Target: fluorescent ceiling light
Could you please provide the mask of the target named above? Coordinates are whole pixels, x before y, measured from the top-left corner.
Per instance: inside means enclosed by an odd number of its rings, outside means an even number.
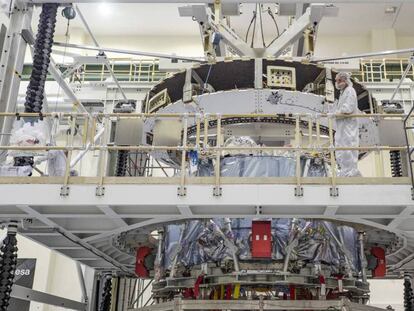
[[[100,2],[98,9],[100,14],[104,17],[106,17],[110,15],[112,7],[111,9],[111,7],[108,3],[104,2],[102,2],[101,4]]]

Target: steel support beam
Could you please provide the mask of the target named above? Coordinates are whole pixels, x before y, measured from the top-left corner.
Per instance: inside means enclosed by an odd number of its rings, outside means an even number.
[[[229,46],[240,56],[245,56],[254,57],[258,56],[257,54],[257,50],[251,47],[230,28],[221,21],[217,22],[215,16],[213,16],[211,9],[206,7],[206,11],[208,18],[208,24],[213,28],[215,32],[220,33],[224,42]],[[258,49],[259,51],[262,49]]]
[[[302,37],[293,44],[292,51],[292,56],[295,57],[301,57],[305,56],[304,49],[304,45],[305,41],[303,37]],[[305,13],[307,8],[309,5],[310,4],[301,3],[297,3],[296,5],[295,3],[296,9],[296,13],[295,18],[297,19]]]
[[[340,57],[320,58],[315,57],[311,59],[313,63],[314,62],[327,62],[339,60],[354,59],[366,58],[370,58],[378,56],[385,56],[397,54],[405,54],[414,53],[414,48],[410,48],[406,49],[391,50],[383,51],[379,51],[367,53],[356,54],[345,56]]]
[[[82,293],[82,302],[86,303],[88,302],[88,298],[85,281],[84,276],[81,265],[78,261],[76,264],[79,281]]]
[[[303,36],[303,33],[308,27],[317,25],[324,15],[333,16],[337,13],[337,8],[333,7],[329,7],[324,4],[315,4],[306,9],[305,13],[302,16],[295,20],[295,22],[266,49],[265,54],[267,56],[271,56],[278,57],[283,54],[287,47],[288,47],[296,41]]]
[[[205,61],[199,58],[182,56],[170,54],[155,53],[130,50],[101,47],[98,47],[83,45],[64,43],[58,42],[54,42],[54,46],[64,47],[77,49],[86,50],[96,51],[100,52],[101,51],[114,53],[131,55],[144,56],[158,58],[175,59],[188,61],[193,62],[203,62]]]
[[[152,184],[147,181],[140,184],[131,184],[122,180],[117,184],[105,183],[106,193],[104,197],[95,197],[96,182],[76,184],[76,180],[86,180],[84,176],[71,179],[71,195],[63,198],[59,194],[60,184],[16,184],[17,180],[0,186],[1,207],[6,207],[8,212],[1,215],[0,221],[16,215],[20,218],[33,219],[33,228],[27,227],[21,233],[40,243],[56,250],[91,267],[110,270],[129,270],[133,260],[132,256],[123,253],[111,244],[111,238],[123,232],[147,227],[155,229],[158,225],[190,219],[200,219],[216,217],[249,218],[253,217],[266,218],[288,218],[331,219],[366,225],[394,233],[407,242],[402,247],[411,252],[414,247],[414,219],[411,195],[411,186],[408,182],[401,184],[384,184],[385,179],[381,179],[381,184],[342,184],[339,178],[340,196],[332,198],[329,194],[330,185],[307,184],[304,179],[303,187],[307,187],[304,197],[294,197],[292,190],[294,183],[289,185],[273,183],[264,184],[254,179],[248,184],[226,184],[230,181],[223,178],[222,197],[216,198],[211,196],[211,185],[205,183],[197,184],[187,184],[187,197],[177,197],[177,184]],[[410,267],[411,258],[397,253],[389,258],[389,264]],[[276,190],[278,197],[273,196]],[[25,192],[25,196],[18,195]]]
[[[52,57],[51,56],[48,70],[56,82],[57,82],[64,92],[73,103],[76,106],[81,108],[82,112],[84,112],[88,113],[86,109],[79,100],[73,91],[71,87],[67,81],[66,81],[62,75],[62,73],[58,70],[56,65]]]
[[[30,29],[31,25],[33,9],[30,5],[22,5],[13,0],[13,10],[10,15],[10,20],[0,60],[0,112],[16,112],[17,101],[27,44],[22,35],[23,29]],[[0,118],[0,145],[4,146],[8,145],[13,124],[13,118]],[[0,151],[0,163],[4,161],[7,153]]]
[[[64,298],[49,294],[38,291],[28,288],[14,284],[11,295],[12,297],[28,301],[33,301],[50,305],[56,306],[62,308],[76,310],[85,310],[87,304]]]
[[[125,272],[133,274],[133,271],[117,261],[112,258],[103,252],[84,241],[80,239],[75,235],[62,227],[55,222],[48,218],[43,216],[28,205],[19,205],[18,208],[27,213],[33,217],[36,218],[45,224],[53,228],[57,228],[60,233],[67,238],[75,243],[80,245],[85,248],[89,250],[105,261]]]

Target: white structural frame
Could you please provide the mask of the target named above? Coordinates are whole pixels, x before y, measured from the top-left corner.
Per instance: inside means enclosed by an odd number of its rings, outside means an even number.
[[[316,27],[324,16],[335,16],[338,12],[338,8],[333,7],[322,4],[311,4],[306,10],[304,14],[294,21],[292,25],[273,42],[270,46],[265,49],[265,55],[273,56],[278,57],[283,54],[283,53],[288,46],[292,44],[296,41],[302,36],[304,31],[309,27]]]
[[[23,300],[29,301],[33,301],[62,308],[74,310],[84,311],[87,307],[86,303],[79,302],[61,297],[38,291],[32,289],[17,285],[13,285],[13,289],[11,295],[11,297]]]
[[[384,309],[350,302],[349,300],[345,298],[338,300],[315,300],[311,301],[307,300],[264,300],[263,298],[259,300],[185,300],[179,297],[177,297],[172,301],[136,309],[129,309],[129,311],[137,310],[142,311],[163,311],[206,310],[261,310],[259,311],[267,310],[271,311],[281,310],[285,311],[292,310],[339,310],[362,311],[383,311]]]
[[[214,11],[206,5],[204,14],[201,17],[207,21],[196,19],[200,10],[200,5],[189,6],[182,10],[183,16],[191,16],[191,12],[194,11],[193,16],[199,23],[204,22],[220,35],[223,42],[230,47],[232,51],[243,57],[278,57],[282,55],[288,47],[298,40],[306,29],[310,27],[316,27],[324,16],[336,16],[339,8],[324,4],[311,4],[300,17],[293,22],[279,37],[266,48],[255,48],[251,46],[229,27],[222,18],[220,9],[215,4]],[[226,3],[225,1],[219,1],[219,5]]]
[[[24,60],[27,44],[21,34],[23,29],[30,29],[31,25],[33,11],[33,7],[18,2],[14,2],[12,8],[9,24],[1,53],[0,66],[0,111],[15,111],[20,83],[20,78],[23,68]],[[0,145],[7,145],[9,141],[9,136],[7,135],[10,131],[12,127],[12,120],[0,120]],[[0,153],[0,164],[5,158],[5,154]]]
[[[404,240],[404,244],[399,251],[388,257],[389,269],[402,267],[413,258],[414,244],[414,204],[411,198],[411,187],[407,177],[393,184],[346,184],[344,180],[338,179],[338,197],[331,196],[331,185],[303,184],[303,197],[294,196],[295,184],[266,184],[264,179],[237,184],[226,184],[226,179],[222,178],[221,197],[213,196],[212,185],[190,183],[186,185],[186,196],[177,196],[177,184],[130,184],[126,183],[114,184],[105,184],[105,196],[96,196],[96,184],[71,184],[71,194],[66,197],[60,196],[60,184],[5,184],[0,186],[1,208],[0,219],[33,219],[34,227],[26,226],[20,233],[87,265],[102,270],[120,270],[128,273],[134,261],[133,256],[121,252],[112,245],[110,239],[118,234],[131,230],[160,225],[167,222],[192,219],[218,217],[251,218],[301,218],[328,219],[366,225],[396,233]],[[46,224],[48,228],[36,229],[36,224]],[[23,198],[16,193],[26,193]],[[414,266],[409,265],[405,268],[409,270]]]
[[[396,233],[405,242],[400,249],[388,256],[390,270],[402,268],[409,270],[414,268],[410,263],[414,256],[414,206],[411,195],[411,186],[406,178],[390,184],[360,184],[338,180],[339,195],[331,196],[331,185],[302,181],[303,196],[295,196],[296,182],[277,183],[273,180],[251,180],[247,182],[240,179],[238,184],[226,184],[225,177],[220,180],[220,196],[214,195],[211,184],[186,184],[185,196],[177,195],[177,184],[127,183],[109,183],[101,184],[105,189],[105,195],[97,196],[96,179],[91,183],[79,182],[74,177],[70,182],[70,196],[61,196],[61,179],[56,183],[44,178],[44,184],[4,181],[0,186],[0,222],[5,223],[11,220],[19,220],[22,224],[18,232],[79,262],[102,271],[119,271],[128,275],[133,275],[134,256],[115,247],[112,240],[117,234],[131,230],[138,230],[150,226],[158,226],[168,222],[199,218],[223,217],[264,218],[290,218],[294,217],[337,220],[366,225]],[[50,2],[50,0],[29,0],[25,2],[13,1],[13,11],[0,62],[0,102],[5,103],[4,111],[15,112],[26,43],[21,34],[23,30],[30,30],[33,4]],[[58,300],[45,294],[16,287],[13,296],[42,302],[62,305],[62,303],[80,310],[85,307],[85,303]],[[212,3],[212,0],[169,1],[165,0],[124,0],[113,2],[145,3]],[[281,37],[284,43],[291,42],[312,19],[305,18],[286,38]],[[57,3],[72,3],[95,2],[101,0],[58,0]],[[91,50],[122,52],[126,51],[99,47],[86,47]],[[2,125],[2,134],[10,131],[11,123]],[[0,142],[1,146],[7,145],[7,137],[3,135]],[[151,53],[151,56],[173,58],[167,55]],[[273,45],[273,55],[279,55],[280,51]],[[192,62],[196,59],[182,57]]]

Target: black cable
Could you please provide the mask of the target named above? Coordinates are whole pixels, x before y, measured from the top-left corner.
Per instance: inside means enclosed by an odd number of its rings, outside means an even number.
[[[9,305],[11,290],[12,292],[13,281],[17,264],[17,245],[16,232],[9,231],[1,246],[0,251],[0,311],[7,311]]]
[[[411,279],[412,278],[406,275],[404,278],[404,310],[407,311],[413,311],[414,309],[414,297]]]
[[[27,86],[25,105],[25,112],[32,113],[41,113],[43,104],[45,84],[47,77],[51,54],[56,23],[58,4],[52,3],[42,4],[42,10],[40,15],[38,29],[34,45],[33,58],[33,65],[28,87]],[[24,157],[15,157],[14,162],[14,166],[33,166],[33,157],[22,156]]]
[[[275,25],[277,33],[277,37],[281,36],[280,35],[280,33],[278,25],[275,17],[274,16],[273,12],[271,10],[269,6],[267,11],[270,16],[272,19]]]
[[[269,6],[268,11],[268,13],[272,19],[275,25],[277,33],[277,36],[265,47],[269,47],[273,42],[279,38],[281,34],[280,33],[278,25],[275,17],[274,16],[274,15],[271,10]]]
[[[119,150],[117,155],[116,172],[115,171],[116,176],[126,176],[127,168],[127,164],[129,155],[129,151],[127,150]]]
[[[255,20],[256,19],[256,15],[254,11],[253,14],[253,15],[247,30],[245,40],[247,44],[248,39],[249,31],[250,33],[251,26]]]
[[[264,37],[264,31],[263,26],[262,11],[263,5],[261,5],[263,4],[259,5],[259,10],[260,22],[261,32],[262,42],[264,49],[266,46],[266,45]]]
[[[99,307],[99,311],[110,311],[111,307],[111,303],[112,285],[112,278],[107,276],[106,275],[102,291],[101,297],[101,301]]]
[[[210,64],[209,68],[204,84],[204,86],[202,94],[204,94],[207,88],[208,83],[210,76],[213,64]]]
[[[253,29],[251,44],[252,49],[254,45],[255,32],[257,21],[257,12],[255,9],[254,13],[255,17],[253,28]]]
[[[43,4],[40,16],[37,35],[34,46],[33,67],[26,93],[25,112],[41,112],[43,104],[45,83],[46,82],[53,42],[57,16],[57,12],[58,4],[52,3],[46,3],[48,4]]]
[[[389,152],[390,156],[390,160],[392,177],[402,177],[402,167],[401,152],[397,150],[394,150]]]

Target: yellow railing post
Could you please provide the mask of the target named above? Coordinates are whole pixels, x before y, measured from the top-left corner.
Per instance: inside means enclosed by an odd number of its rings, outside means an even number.
[[[375,165],[376,177],[385,177],[383,157],[381,150],[375,150],[374,153]]]
[[[337,184],[350,182],[337,177],[335,154],[338,150],[361,150],[377,153],[386,150],[406,150],[405,146],[390,147],[389,146],[334,147],[334,128],[333,124],[335,116],[323,114],[311,115],[303,113],[295,114],[292,119],[295,120],[295,136],[291,146],[223,147],[223,120],[230,118],[246,117],[255,118],[265,118],[275,117],[275,114],[219,114],[211,115],[195,113],[158,113],[154,114],[142,113],[132,113],[127,115],[120,113],[97,113],[89,117],[91,124],[87,124],[87,142],[93,146],[88,146],[88,150],[99,151],[98,173],[92,182],[97,183],[97,195],[103,195],[104,190],[103,185],[108,179],[117,183],[116,178],[105,179],[106,173],[108,152],[115,150],[125,150],[150,152],[156,150],[182,152],[181,165],[181,177],[161,182],[178,185],[184,195],[187,182],[201,182],[197,179],[188,179],[186,174],[188,166],[187,157],[189,150],[206,151],[210,159],[215,160],[214,182],[211,176],[208,183],[214,186],[214,195],[221,195],[220,187],[222,183],[220,165],[223,152],[236,151],[283,151],[290,152],[297,163],[295,175],[288,179],[288,183],[296,186],[294,194],[299,195],[304,184],[314,183],[316,181],[302,177],[303,165],[301,158],[303,154],[314,151],[329,155],[332,170],[332,174],[326,178],[321,179],[321,183],[329,182],[331,186],[331,195],[336,196],[338,193]],[[182,122],[183,132],[181,145],[172,147],[168,146],[160,146],[142,145],[125,147],[121,146],[108,146],[108,139],[110,132],[109,124],[113,117],[122,118],[126,116],[136,118],[181,118]],[[63,182],[64,187],[74,182],[85,182],[75,178],[70,178],[69,163],[74,151],[83,151],[87,148],[84,144],[85,137],[75,143],[73,135],[67,138],[67,146],[0,146],[0,150],[68,150],[68,161]],[[381,114],[336,115],[336,117],[403,119],[407,116],[403,114]],[[83,122],[81,118],[89,118],[85,113],[61,113],[62,118],[69,118],[72,135],[77,122]],[[95,135],[95,126],[102,118],[104,125],[102,143],[92,143]],[[209,147],[209,138],[208,127],[214,122],[217,133],[217,143]],[[190,116],[195,128],[195,132],[189,141],[187,134]],[[325,137],[320,133],[325,131],[325,126],[327,122],[329,146],[325,145]],[[21,113],[20,117],[39,117],[39,114]],[[15,113],[0,113],[0,117],[6,116],[15,117]],[[56,116],[56,113],[45,113],[42,117]],[[308,134],[308,142],[304,141],[301,133]],[[231,183],[238,183],[239,179],[225,179]],[[356,183],[363,183],[367,180],[354,179]],[[210,134],[212,138],[215,133],[210,128]],[[397,183],[404,183],[406,179],[400,179]],[[328,121],[324,122],[320,119],[328,117]],[[376,166],[382,166],[379,158]],[[308,125],[303,126],[303,121],[308,121]],[[379,175],[384,176],[379,169]],[[158,183],[156,177],[153,182]],[[411,133],[408,134],[411,142]],[[209,126],[209,120],[213,121]],[[33,182],[36,183],[36,177]]]
[[[85,117],[84,120],[83,128],[82,143],[83,147],[86,147],[87,141],[88,143],[88,139],[89,129],[90,121],[88,117]]]
[[[334,140],[333,129],[333,118],[332,116],[328,116],[328,122],[329,140],[330,158],[332,175],[331,178],[331,184],[330,195],[335,197],[338,196],[338,189],[336,183],[336,175],[337,177],[336,168],[336,164]]]
[[[183,117],[183,131],[182,146],[181,165],[180,186],[178,189],[178,195],[181,196],[186,196],[186,191],[185,182],[187,171],[186,167],[187,147],[187,133],[188,117],[186,113]]]
[[[89,142],[92,146],[96,145],[94,143],[94,138],[96,131],[96,127],[97,121],[96,116],[92,116],[88,119],[90,119],[91,125],[89,127]]]
[[[200,116],[198,113],[196,116],[196,138],[195,145],[197,149],[198,151],[200,147],[200,141],[201,129]]]
[[[99,153],[99,161],[98,174],[99,180],[98,184],[96,188],[96,196],[103,196],[105,191],[104,184],[104,180],[107,162],[108,150],[108,146],[107,146],[109,138],[109,134],[110,118],[108,115],[104,114],[103,117],[103,122],[104,130],[102,144],[99,148],[100,152]]]
[[[301,165],[301,147],[302,149],[301,143],[300,122],[300,116],[296,114],[295,119],[295,144],[296,166],[296,179],[295,196],[299,197],[303,196],[303,188],[301,185],[301,176],[302,172]]]
[[[69,188],[68,183],[69,185],[70,171],[70,164],[73,151],[73,144],[74,134],[76,123],[76,114],[75,116],[71,116],[69,117],[70,123],[70,132],[68,140],[67,151],[66,161],[65,166],[65,171],[63,183],[60,195],[63,196],[68,196],[69,194]]]
[[[208,146],[208,130],[209,116],[208,114],[204,114],[204,130],[203,145],[203,149],[206,150]]]
[[[320,129],[320,121],[319,116],[316,116],[316,126],[315,124],[316,130],[316,147],[319,148],[321,147]]]
[[[309,148],[313,148],[313,116],[311,115],[309,115],[308,120],[308,146]]]
[[[217,197],[218,197],[222,195],[222,189],[220,184],[221,166],[221,156],[222,136],[221,131],[222,127],[221,120],[222,122],[221,115],[217,114],[217,132],[216,147],[215,156],[216,154],[215,169],[215,186],[213,190],[213,195]]]

